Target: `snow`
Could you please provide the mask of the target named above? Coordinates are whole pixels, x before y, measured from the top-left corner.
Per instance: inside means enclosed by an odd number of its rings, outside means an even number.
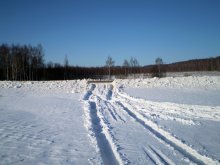
[[[86,80],[58,81],[22,82],[0,81],[0,164],[171,164],[220,164],[220,76],[190,76],[188,77],[176,77],[140,79],[118,79],[111,83],[94,83],[88,84]]]
[[[0,89],[1,96],[0,101],[0,164],[56,164],[88,164],[88,160],[93,157],[94,149],[89,142],[86,129],[83,125],[83,113],[82,104],[78,101],[81,95],[77,94],[60,93],[56,94],[38,93],[34,92],[22,91],[13,88],[11,89]]]
[[[220,106],[220,100],[219,102],[220,94],[220,90],[216,90],[198,89],[191,89],[165,88],[161,88],[157,87],[153,88],[145,88],[141,87],[143,88],[125,88],[125,92],[135,97],[142,98],[146,100],[157,102],[170,102],[180,104],[200,105],[209,106]]]
[[[115,84],[119,87],[127,87],[125,88],[131,87],[135,87],[140,88],[138,87],[152,88],[157,87],[162,88],[160,87],[166,88],[170,87],[169,88],[188,89],[193,89],[220,90],[220,76],[206,76],[198,77],[190,76],[188,77],[173,77],[159,78],[153,77],[155,78],[141,79],[129,79],[131,80],[123,79],[119,79],[115,81]]]

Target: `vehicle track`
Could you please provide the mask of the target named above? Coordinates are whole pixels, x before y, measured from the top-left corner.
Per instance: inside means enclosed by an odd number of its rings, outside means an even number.
[[[152,120],[148,114],[142,114],[139,109],[141,101],[135,101],[121,94],[119,90],[115,89],[113,85],[107,84],[91,84],[85,95],[84,100],[90,107],[84,110],[89,112],[90,116],[91,128],[97,142],[97,145],[100,151],[103,162],[107,164],[113,160],[119,164],[138,164],[142,161],[146,163],[150,161],[154,164],[169,164],[171,165],[176,164],[167,155],[174,154],[184,159],[178,161],[184,164],[190,163],[201,164],[218,164],[218,162],[208,157],[202,155],[198,152],[164,130]],[[139,136],[132,135],[132,130],[127,130],[127,127],[134,129]],[[123,139],[127,134],[132,139],[124,142]],[[140,156],[140,162],[136,163],[135,156],[132,157],[132,155]],[[135,137],[142,140],[136,144],[135,140],[131,141]],[[106,151],[110,153],[111,157],[106,157]],[[102,146],[102,143],[107,143],[108,145]],[[99,137],[100,133],[104,136]],[[144,156],[146,160],[142,160]],[[164,150],[166,154],[161,151]],[[145,136],[146,140],[143,140]]]
[[[155,137],[170,145],[171,146],[176,150],[177,150],[186,157],[190,159],[193,162],[197,164],[218,164],[218,162],[206,156],[201,155],[201,154],[192,148],[185,144],[180,140],[173,136],[168,132],[167,132],[161,128],[155,123],[145,116],[141,114],[134,104],[129,104],[129,102],[128,98],[123,96],[123,95],[118,92],[114,95],[117,95],[116,103],[118,104],[132,117],[140,124],[153,134]]]
[[[167,165],[174,165],[175,163],[166,156],[160,151],[156,149],[152,146],[148,146],[148,147],[143,148],[144,152],[145,152],[147,157],[149,157],[149,158],[153,163],[159,165],[161,164],[164,165],[162,164]]]
[[[125,100],[131,104],[132,104],[136,105],[136,109],[139,109],[140,112],[143,106],[145,109],[144,113],[147,113],[147,116],[156,115],[162,119],[174,119],[174,117],[177,122],[182,122],[185,124],[195,124],[192,120],[198,120],[196,119],[204,120],[220,121],[220,116],[219,107],[217,106],[209,107],[211,106],[193,105],[187,105],[186,109],[186,105],[182,104],[170,103],[160,103],[149,101],[143,99],[137,98],[132,97],[118,89],[115,89],[115,93],[122,98],[127,99]]]
[[[87,108],[84,108],[88,116],[88,112],[89,114],[89,118],[87,115],[87,119],[89,119],[90,125],[88,129],[90,130],[90,134],[92,138],[93,141],[95,141],[98,148],[98,152],[99,152],[103,163],[106,165],[110,165],[114,164],[115,165],[119,164],[123,164],[122,161],[114,148],[112,141],[111,136],[107,130],[109,129],[103,120],[103,119],[99,111],[100,111],[98,107],[98,100],[97,96],[94,95],[93,92],[95,90],[96,86],[95,84],[91,84],[83,98],[86,104],[87,104]]]

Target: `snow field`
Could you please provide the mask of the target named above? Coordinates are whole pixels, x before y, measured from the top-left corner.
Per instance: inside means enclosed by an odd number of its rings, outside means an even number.
[[[95,156],[93,147],[92,147],[85,128],[83,124],[83,105],[78,101],[80,97],[80,94],[62,93],[47,93],[27,91],[23,91],[22,88],[17,89],[11,88],[13,89],[1,89],[0,92],[2,96],[0,99],[0,164],[28,164],[88,164],[90,158]]]
[[[112,83],[93,83],[89,84],[84,80],[40,82],[0,82],[0,164],[112,164],[220,164],[220,133],[220,107],[218,101],[218,97],[220,97],[220,78],[216,76],[190,77],[179,77],[175,78],[171,77],[164,78],[116,80]],[[193,99],[192,95],[198,95],[197,99]],[[182,99],[174,99],[179,96]],[[209,100],[208,104],[205,100]]]

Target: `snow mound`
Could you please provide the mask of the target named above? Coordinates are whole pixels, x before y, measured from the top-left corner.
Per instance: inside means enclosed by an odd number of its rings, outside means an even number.
[[[115,85],[118,87],[127,87],[125,88],[134,87],[143,87],[147,88],[162,87],[174,88],[183,89],[183,88],[196,89],[220,89],[220,76],[206,76],[198,77],[191,76],[187,77],[176,77],[156,78],[138,79],[118,79],[114,81]]]
[[[49,91],[53,92],[57,92],[74,93],[81,93],[85,90],[87,82],[86,80],[71,80],[69,81],[0,81],[0,89],[3,88],[7,89],[8,88],[19,88],[24,90],[28,90],[36,92],[41,92],[45,91],[49,92]]]
[[[140,87],[148,88],[161,87],[165,87],[179,89],[187,88],[192,89],[209,89],[216,90],[214,89],[220,90],[220,76],[208,76],[198,77],[190,76],[188,77],[173,77],[159,78],[135,79],[118,79],[114,80],[114,85],[117,87],[121,88],[126,87],[126,88],[133,87],[142,88]],[[59,91],[70,93],[83,93],[86,89],[87,85],[87,81],[88,80],[84,79],[83,80],[79,80],[57,81],[0,81],[0,89],[3,88],[19,88],[31,90],[42,91],[46,91],[61,92]]]

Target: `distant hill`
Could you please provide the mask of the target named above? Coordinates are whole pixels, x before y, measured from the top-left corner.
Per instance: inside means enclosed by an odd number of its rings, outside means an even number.
[[[173,63],[165,65],[166,72],[167,71],[171,72],[188,71],[220,71],[220,56],[213,58],[200,59],[196,59],[185,61]]]
[[[195,59],[184,61],[167,64],[163,64],[161,67],[163,72],[178,72],[195,71],[220,71],[220,56],[218,56],[218,57],[202,59]],[[148,65],[143,67],[144,72],[150,73],[156,69],[156,65]]]

